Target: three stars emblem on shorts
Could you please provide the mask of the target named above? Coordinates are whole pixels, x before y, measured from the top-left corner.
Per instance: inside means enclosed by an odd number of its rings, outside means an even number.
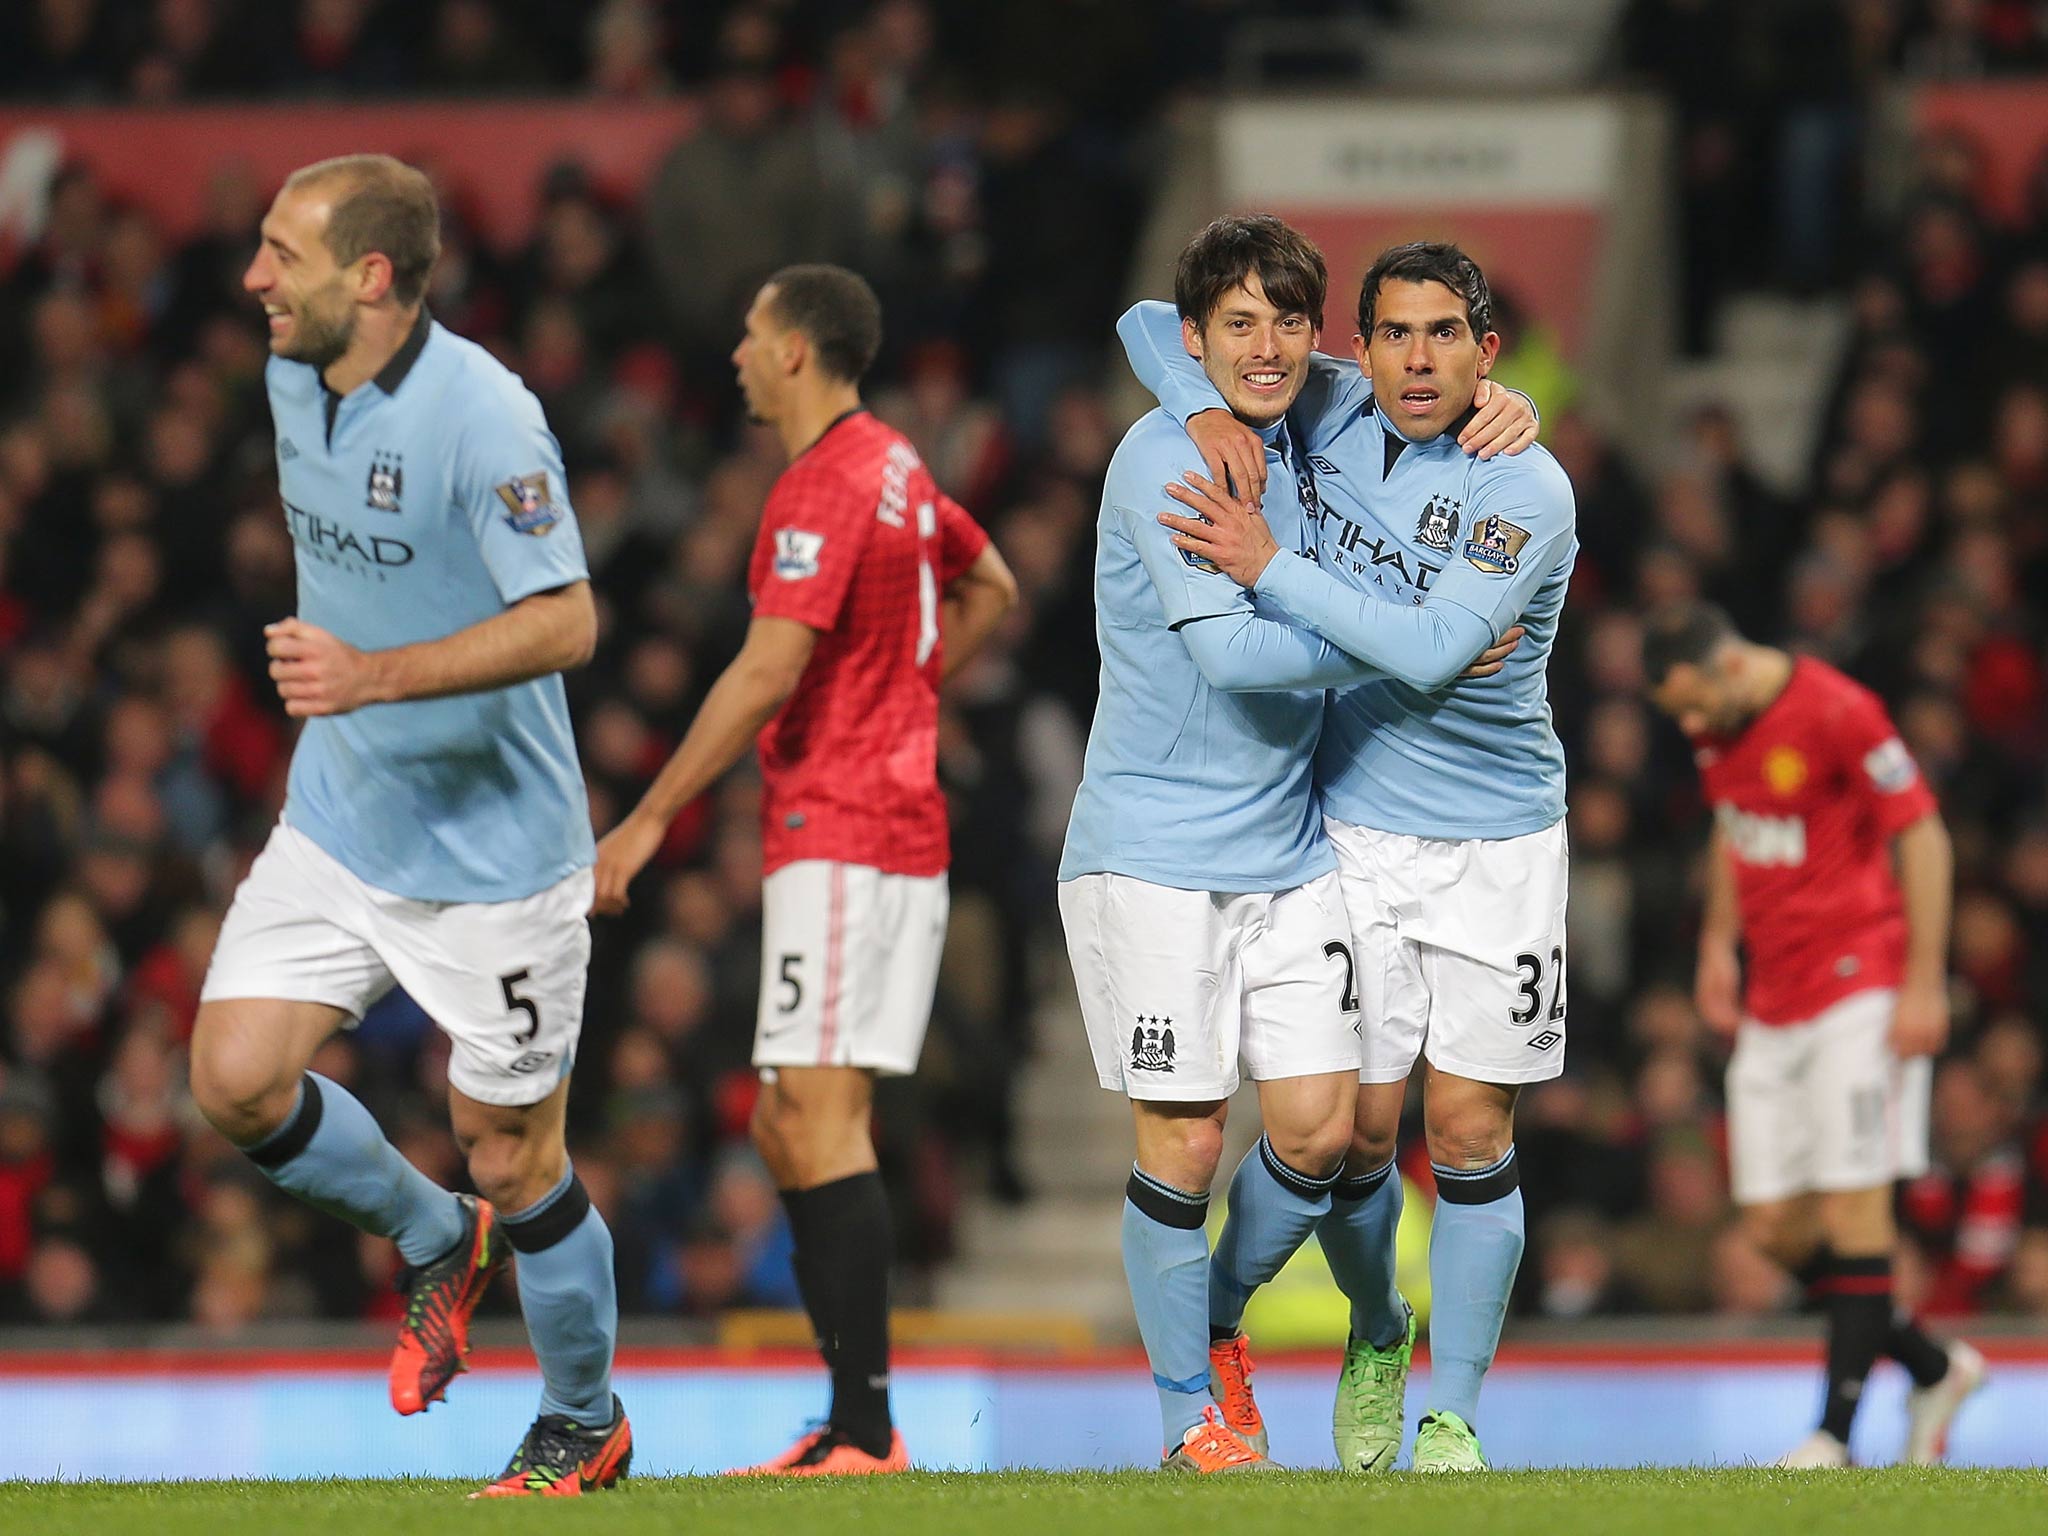
[[[1170,1017],[1138,1015],[1131,1042],[1131,1069],[1169,1073],[1174,1070],[1175,1040]]]

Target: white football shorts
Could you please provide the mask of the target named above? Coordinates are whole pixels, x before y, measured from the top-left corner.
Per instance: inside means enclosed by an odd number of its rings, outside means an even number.
[[[1337,854],[1357,963],[1364,1024],[1362,1082],[1403,1082],[1421,1056],[1440,1071],[1482,1082],[1511,1085],[1556,1078],[1563,1070],[1566,1029],[1566,920],[1568,859],[1565,823],[1512,838],[1443,840],[1389,832],[1328,820],[1325,827]]]
[[[803,1066],[855,1067],[898,1076],[915,1072],[927,1032],[948,923],[949,895],[946,875],[914,876],[888,873],[869,866],[825,860],[800,860],[776,870],[764,879],[762,968],[753,1064],[762,1069]]]
[[[1900,1058],[1891,1051],[1888,1038],[1896,1001],[1895,990],[1874,989],[1850,995],[1807,1022],[1774,1026],[1747,1019],[1739,1027],[1726,1081],[1730,1139],[1731,1193],[1738,1205],[1771,1202],[1807,1193],[1869,1189],[1920,1176],[1928,1170],[1932,1069],[1930,1057]]]
[[[451,1040],[449,1082],[468,1098],[495,1105],[523,1106],[544,1100],[570,1070],[580,1035],[590,946],[587,917],[593,893],[593,872],[583,868],[533,896],[502,902],[453,903],[413,900],[370,886],[302,833],[280,820],[239,888],[227,913],[202,990],[203,1001],[254,998],[314,1002],[342,1009],[356,1020],[395,984],[402,987]]]
[[[1211,1102],[1228,1099],[1239,1086],[1239,1062],[1255,1081],[1357,1070],[1360,1060],[1357,1005],[1342,897],[1334,872],[1279,893],[1208,893],[1161,886],[1121,874],[1093,873],[1060,883],[1059,903],[1088,1037],[1101,1086],[1146,1101]]]

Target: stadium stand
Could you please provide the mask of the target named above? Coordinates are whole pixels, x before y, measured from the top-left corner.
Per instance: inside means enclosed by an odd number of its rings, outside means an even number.
[[[229,161],[179,232],[85,161],[60,162],[22,212],[6,179],[38,114],[262,99],[285,111],[403,95],[516,111],[534,93],[604,104],[686,102],[688,124],[639,182],[571,160],[545,167],[513,239],[474,181],[446,180],[447,248],[429,303],[524,374],[560,434],[606,620],[598,659],[571,688],[599,828],[640,793],[745,626],[742,566],[777,454],[739,419],[726,358],[750,284],[789,257],[846,260],[875,280],[890,322],[876,405],[992,530],[1025,589],[1022,609],[951,692],[941,750],[956,821],[955,917],[925,1073],[884,1096],[880,1127],[911,1299],[1003,1306],[1027,1249],[1075,1274],[1078,1314],[1112,1316],[1116,1258],[1067,1219],[1112,1188],[1080,1177],[1074,1126],[1095,1123],[1053,917],[1051,880],[1095,689],[1088,574],[1095,500],[1117,431],[1112,340],[1172,104],[1221,72],[1232,6],[737,0],[723,4],[67,2],[13,7],[0,26],[0,356],[0,719],[0,1321],[27,1326],[186,1321],[225,1338],[261,1320],[389,1317],[394,1254],[273,1195],[189,1109],[180,1058],[220,910],[276,811],[290,734],[264,675],[260,625],[292,608],[291,546],[277,512],[257,332],[237,284],[269,186]],[[2038,7],[1634,0],[1600,48],[1528,45],[1531,69],[1653,91],[1670,106],[1686,349],[1714,355],[1668,436],[1594,405],[1547,409],[1544,435],[1576,482],[1584,548],[1551,685],[1571,761],[1573,1061],[1567,1078],[1527,1096],[1521,1134],[1532,1239],[1517,1305],[1532,1317],[1788,1313],[1795,1298],[1729,1227],[1716,1058],[1687,996],[1702,819],[1685,750],[1640,700],[1639,615],[1694,592],[1724,603],[1753,634],[1828,658],[1883,692],[1941,797],[1958,845],[1954,1041],[1937,1074],[1934,1171],[1901,1194],[1913,1259],[1901,1288],[1938,1317],[2001,1311],[2048,1319],[2048,733],[2048,152],[2048,103],[2033,83],[2033,161],[2000,179],[1984,140],[1912,117],[1913,89],[2042,68]],[[753,781],[739,774],[681,820],[628,919],[600,927],[571,1126],[578,1168],[617,1236],[622,1303],[632,1312],[709,1320],[795,1300],[775,1191],[746,1145],[759,874]],[[419,1167],[453,1183],[461,1168],[438,1115],[446,1051],[424,1016],[398,995],[316,1064],[365,1098]],[[1785,370],[1825,381],[1814,425],[1755,456],[1745,434]],[[1387,5],[1367,26],[1395,63],[1431,52]],[[1903,134],[1905,174],[1865,174]]]

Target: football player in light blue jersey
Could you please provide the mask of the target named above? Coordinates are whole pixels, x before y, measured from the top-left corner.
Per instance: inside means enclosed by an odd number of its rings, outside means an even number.
[[[1401,1182],[1391,1170],[1406,1080],[1419,1056],[1425,1061],[1425,1127],[1440,1197],[1432,1237],[1432,1399],[1418,1431],[1414,1463],[1420,1471],[1484,1467],[1473,1420],[1524,1242],[1511,1113],[1519,1085],[1556,1076],[1563,1065],[1566,866],[1562,752],[1551,723],[1544,673],[1577,549],[1572,488],[1547,451],[1473,460],[1455,438],[1498,351],[1484,276],[1455,246],[1419,243],[1384,252],[1362,284],[1355,368],[1322,360],[1292,413],[1323,510],[1318,562],[1284,554],[1256,515],[1204,478],[1171,491],[1194,515],[1168,518],[1180,547],[1245,583],[1261,606],[1375,665],[1385,679],[1336,693],[1325,721],[1316,774],[1343,880],[1364,1004],[1364,1060],[1355,1139],[1321,1239],[1354,1313],[1333,1425],[1341,1462],[1358,1471],[1387,1468],[1399,1449],[1413,1322],[1392,1281]],[[1127,315],[1123,331],[1140,374],[1200,436],[1241,440],[1221,452],[1243,458],[1242,434],[1198,377],[1166,352],[1163,305]],[[1496,676],[1459,680],[1464,660],[1519,629],[1526,637]]]
[[[1234,1321],[1215,1339],[1205,1215],[1241,1057],[1258,1086],[1266,1134],[1235,1175],[1216,1272],[1238,1301],[1271,1275],[1324,1215],[1351,1136],[1359,1058],[1354,973],[1335,869],[1311,783],[1325,688],[1364,678],[1370,670],[1317,636],[1267,617],[1261,604],[1205,559],[1179,550],[1157,516],[1171,506],[1160,487],[1202,464],[1179,423],[1156,411],[1131,428],[1112,460],[1101,504],[1095,578],[1102,687],[1060,871],[1062,916],[1099,1081],[1131,1098],[1138,1148],[1123,1210],[1124,1264],[1160,1401],[1167,1467],[1205,1474],[1266,1465],[1262,1436],[1239,1435],[1218,1413],[1211,1395],[1217,1354],[1242,1356]],[[1264,524],[1308,560],[1315,559],[1315,516],[1296,486],[1298,455],[1285,416],[1303,381],[1327,289],[1321,253],[1276,218],[1218,219],[1182,252],[1176,283],[1180,343],[1193,366],[1258,438],[1261,461],[1273,466]]]
[[[611,1237],[566,1159],[563,1113],[584,998],[594,845],[560,674],[590,657],[596,617],[558,448],[531,393],[486,351],[436,325],[421,302],[438,250],[438,208],[425,176],[387,156],[348,156],[295,171],[271,206],[244,282],[269,317],[268,382],[284,516],[296,547],[299,613],[267,627],[271,671],[289,714],[306,722],[293,757],[284,814],[225,916],[192,1040],[191,1088],[206,1117],[279,1187],[395,1242],[407,1266],[407,1308],[388,1383],[399,1413],[424,1411],[463,1367],[471,1313],[510,1249],[519,1251],[518,1291],[544,1378],[540,1414],[491,1495],[578,1492],[615,1483],[630,1463],[631,1430],[609,1383],[617,1321]],[[450,1115],[482,1199],[449,1193],[411,1166],[347,1089],[307,1069],[317,1049],[393,986],[402,985],[451,1038]]]

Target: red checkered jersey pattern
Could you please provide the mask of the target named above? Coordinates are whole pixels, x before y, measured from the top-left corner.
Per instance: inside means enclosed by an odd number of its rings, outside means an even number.
[[[857,863],[892,873],[925,876],[944,872],[949,856],[946,808],[936,777],[941,596],[980,554],[988,537],[964,510],[941,493],[905,437],[862,410],[842,418],[785,470],[768,498],[750,567],[749,586],[756,616],[792,618],[819,632],[815,650],[794,694],[761,733],[765,872],[808,858]]]
[[[1877,696],[1822,662],[1800,658],[1782,694],[1736,737],[1695,741],[1705,791],[1734,865],[1743,938],[1747,954],[1746,1012],[1764,1024],[1802,1023],[1856,992],[1900,984],[1907,942],[1903,905],[1890,860],[1889,839],[1938,807]]]

